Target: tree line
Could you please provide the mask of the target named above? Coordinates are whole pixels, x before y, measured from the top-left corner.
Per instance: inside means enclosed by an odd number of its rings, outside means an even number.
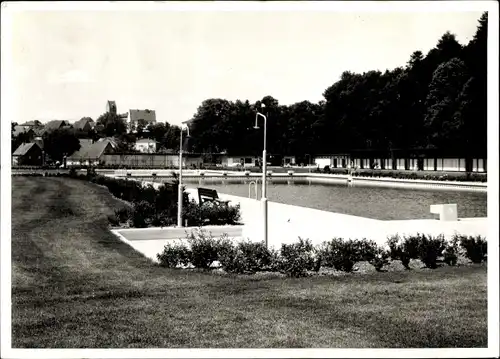
[[[207,99],[198,108],[191,121],[192,147],[196,152],[217,152],[226,151],[230,154],[259,154],[262,150],[262,125],[260,131],[253,129],[256,111],[260,111],[267,115],[267,148],[269,153],[302,157],[306,155],[344,153],[356,150],[369,151],[379,151],[429,149],[452,155],[463,154],[486,156],[487,118],[486,110],[487,72],[487,24],[488,16],[485,12],[481,17],[474,37],[466,46],[461,45],[453,34],[446,32],[426,55],[417,50],[413,53],[405,66],[385,71],[372,70],[361,74],[345,71],[336,82],[323,92],[324,99],[318,103],[304,101],[290,105],[280,105],[277,99],[269,95],[254,103],[238,100],[234,102],[219,98]]]

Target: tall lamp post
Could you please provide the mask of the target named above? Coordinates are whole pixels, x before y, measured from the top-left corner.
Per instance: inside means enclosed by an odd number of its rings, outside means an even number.
[[[308,171],[310,172],[311,156],[310,154],[305,154],[305,157],[306,155],[308,159],[307,163]]]
[[[255,129],[259,129],[258,124],[258,119],[260,115],[264,120],[264,134],[263,153],[262,158],[263,162],[262,183],[262,194],[261,201],[263,216],[263,235],[266,248],[268,247],[268,214],[267,216],[268,205],[266,195],[267,176],[266,175],[267,164],[266,147],[267,120],[266,116],[259,112],[257,112],[255,121]]]
[[[178,197],[178,210],[177,223],[178,227],[183,227],[182,222],[182,211],[183,202],[182,179],[182,159],[183,149],[182,151],[183,139],[182,135],[183,133],[183,128],[181,124],[180,137],[179,162],[179,174]],[[190,136],[189,131],[189,126],[184,123],[182,124],[186,126],[187,132],[187,138],[191,137]]]

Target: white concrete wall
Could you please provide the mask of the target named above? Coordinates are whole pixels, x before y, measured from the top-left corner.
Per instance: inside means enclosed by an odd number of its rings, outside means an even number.
[[[433,159],[428,158],[424,159],[424,170],[429,171],[434,171],[434,159]]]
[[[474,159],[473,162],[473,171],[478,172],[484,172],[484,160],[482,159]]]
[[[457,158],[446,158],[444,159],[443,160],[443,165],[442,170],[445,171],[459,171],[460,167],[460,160]]]
[[[326,166],[332,166],[332,162],[330,158],[315,158],[314,163],[322,169],[323,168]]]

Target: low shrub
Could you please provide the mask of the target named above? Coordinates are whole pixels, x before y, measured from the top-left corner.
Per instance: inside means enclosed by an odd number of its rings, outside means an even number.
[[[133,203],[133,209],[131,217],[133,227],[140,228],[144,228],[148,226],[151,222],[155,215],[155,207],[150,203],[146,201],[142,201]]]
[[[418,237],[412,236],[403,238],[396,234],[396,235],[389,237],[387,243],[389,247],[389,252],[391,259],[396,260],[400,260],[403,265],[407,270],[411,269],[409,265],[411,259],[419,259],[419,242]]]
[[[380,272],[382,271],[384,266],[390,264],[390,254],[385,250],[381,248],[377,248],[375,251],[374,256],[367,261],[374,267],[376,271]]]
[[[419,255],[418,257],[426,267],[432,269],[437,268],[437,259],[443,255],[443,252],[446,247],[446,243],[443,235],[437,237],[427,236],[423,234],[417,234],[416,239],[419,243],[418,251]]]
[[[445,246],[445,248],[443,252],[443,258],[444,262],[450,266],[454,266],[457,264],[459,252],[459,239],[456,235],[452,237],[451,241],[447,242]]]
[[[211,234],[201,229],[188,234],[187,238],[191,248],[191,255],[190,262],[194,267],[204,269],[209,269],[214,262],[218,260],[218,254],[223,244],[227,238],[226,236],[220,239],[213,238]]]
[[[191,261],[192,252],[188,247],[182,244],[166,244],[162,253],[157,254],[157,258],[159,262],[160,266],[171,268],[175,268],[181,266],[188,266]]]
[[[240,206],[239,204],[232,206],[231,205],[212,201],[205,202],[201,205],[191,199],[183,208],[183,218],[187,219],[189,226],[200,226],[208,224],[215,225],[226,225],[224,224],[233,225],[238,224],[241,217]]]
[[[128,223],[132,216],[132,209],[125,207],[117,209],[115,209],[114,212],[116,218],[119,224],[120,223]]]
[[[376,243],[365,239],[361,240],[344,240],[340,238],[334,238],[330,241],[324,243],[320,252],[323,264],[345,272],[352,272],[354,268],[355,263],[361,261],[372,261],[376,267],[379,266],[382,268],[384,262],[376,260],[378,251]]]
[[[305,276],[308,270],[319,270],[321,263],[321,257],[316,255],[314,247],[308,239],[305,240],[299,237],[299,241],[297,243],[289,244],[282,244],[275,267],[279,271],[293,277],[301,277]]]
[[[487,243],[486,239],[481,236],[453,236],[458,242],[459,240],[460,246],[465,250],[465,256],[474,263],[480,263],[487,260]]]
[[[418,234],[402,237],[398,235],[393,236],[388,239],[389,250],[391,258],[400,260],[406,269],[410,269],[409,264],[411,259],[419,259],[428,268],[437,268],[438,258],[443,256],[443,252],[447,247],[445,239],[442,235],[436,237],[428,236],[424,234],[416,233]]]

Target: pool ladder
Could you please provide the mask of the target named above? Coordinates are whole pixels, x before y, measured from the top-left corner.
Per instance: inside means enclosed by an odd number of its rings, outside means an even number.
[[[258,190],[257,183],[256,181],[252,181],[249,183],[248,192],[248,197],[251,198],[251,185],[254,184],[255,192],[255,198],[257,201],[258,197]]]

